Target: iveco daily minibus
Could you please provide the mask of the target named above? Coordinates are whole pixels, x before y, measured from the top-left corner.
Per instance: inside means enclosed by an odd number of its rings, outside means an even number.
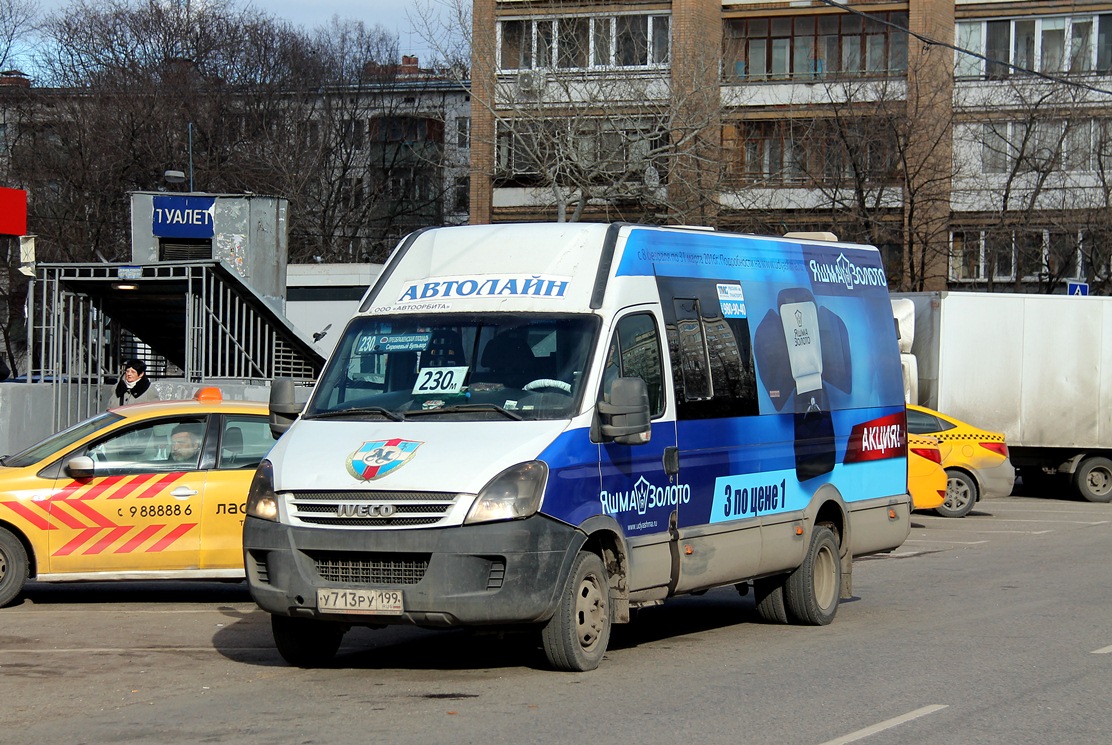
[[[292,386],[274,384],[271,416],[288,411],[293,422],[255,473],[244,527],[245,569],[253,597],[272,617],[275,643],[287,662],[306,666],[328,661],[349,627],[403,623],[429,627],[534,627],[554,668],[581,671],[600,664],[614,623],[628,623],[632,611],[683,594],[731,585],[752,593],[764,619],[814,625],[829,623],[850,586],[853,557],[899,547],[909,532],[906,435],[901,368],[885,273],[877,249],[831,241],[729,234],[694,228],[568,223],[449,227],[421,230],[402,241],[347,326],[305,406],[292,405]]]

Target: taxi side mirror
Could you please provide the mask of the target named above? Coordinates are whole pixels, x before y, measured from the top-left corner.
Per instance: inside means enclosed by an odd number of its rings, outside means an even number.
[[[65,463],[65,469],[68,475],[75,478],[88,478],[93,476],[95,471],[95,463],[92,458],[85,456],[78,456],[71,459]]]

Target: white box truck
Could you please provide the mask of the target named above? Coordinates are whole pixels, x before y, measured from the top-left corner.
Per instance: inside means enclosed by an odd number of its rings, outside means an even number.
[[[958,292],[900,293],[914,303],[914,337],[911,347],[917,369],[917,399],[912,401],[1006,435],[1011,459],[1027,486],[1052,474],[1065,474],[1083,498],[1100,503],[1112,500],[1112,297]]]

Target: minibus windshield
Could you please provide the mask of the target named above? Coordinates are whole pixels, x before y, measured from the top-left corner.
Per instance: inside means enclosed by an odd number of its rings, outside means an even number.
[[[599,323],[594,315],[484,314],[440,314],[420,316],[380,316],[355,318],[335,350],[305,411],[304,418],[340,418],[378,420],[497,420],[506,421],[569,418],[577,409]]]

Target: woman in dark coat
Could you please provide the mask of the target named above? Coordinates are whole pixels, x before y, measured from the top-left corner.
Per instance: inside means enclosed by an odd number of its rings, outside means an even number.
[[[142,396],[150,388],[150,381],[145,375],[146,366],[143,360],[132,359],[125,361],[123,372],[115,388],[115,396],[120,405],[133,403]]]

